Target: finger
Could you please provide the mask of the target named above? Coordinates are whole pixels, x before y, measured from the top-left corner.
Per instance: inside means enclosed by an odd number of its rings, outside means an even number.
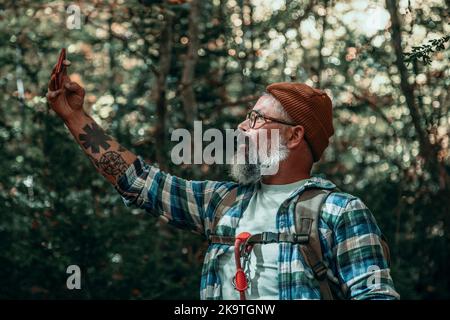
[[[62,91],[60,88],[59,90],[51,91],[49,90],[46,95],[47,99],[50,101],[51,101],[55,100]]]
[[[47,94],[50,99],[54,99],[59,96],[62,92],[62,89],[58,89],[60,90],[51,91],[50,90]]]
[[[48,90],[51,91],[55,91],[57,88],[55,86],[56,75],[53,73],[52,72],[50,80],[48,84]]]
[[[67,76],[67,69],[71,64],[72,63],[68,60],[66,59],[64,60],[63,60],[62,64],[62,68],[61,73],[63,76]]]
[[[81,93],[83,89],[82,88],[78,83],[72,81],[65,83],[65,85],[64,85],[67,90],[74,93]]]
[[[55,74],[56,72],[57,64],[55,64],[52,70],[52,74]]]
[[[60,81],[59,88],[63,88],[67,82],[68,83],[71,82],[70,77],[66,74],[63,73],[60,77],[61,80]]]

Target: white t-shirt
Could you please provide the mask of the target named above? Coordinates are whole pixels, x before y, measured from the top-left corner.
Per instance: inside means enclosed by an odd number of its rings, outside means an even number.
[[[261,187],[252,197],[238,224],[236,231],[236,235],[242,232],[248,232],[253,235],[264,232],[278,232],[276,225],[276,218],[278,210],[282,203],[307,180],[301,180],[293,183],[281,185],[270,185],[261,183]],[[275,300],[279,299],[278,278],[278,256],[279,250],[278,243],[273,243],[269,244],[255,244],[252,250],[248,264],[249,276],[249,287],[246,291],[246,299],[256,299]],[[225,300],[239,300],[239,293],[233,286],[232,281],[236,271],[234,256],[234,247],[230,246],[226,252],[219,257],[219,274],[222,284],[222,298]]]

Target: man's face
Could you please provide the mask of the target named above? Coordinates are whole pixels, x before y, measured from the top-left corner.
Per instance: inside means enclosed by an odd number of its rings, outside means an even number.
[[[277,114],[275,105],[277,102],[273,97],[269,95],[264,96],[260,97],[254,106],[252,110],[256,110],[266,116],[274,118],[279,118],[281,117]],[[274,129],[276,128],[281,129],[282,127],[279,123],[268,121],[265,123],[263,119],[261,119],[255,124],[255,128],[250,128],[250,124],[248,120],[242,121],[238,126],[239,129],[245,131],[257,130],[263,127],[266,129]]]
[[[262,135],[267,135],[267,150],[269,150],[270,144],[271,139],[273,134],[279,134],[280,136],[284,133],[286,128],[283,128],[283,125],[269,120],[266,121],[262,118],[257,120],[253,128],[250,127],[250,120],[247,119],[243,121],[238,125],[238,129],[244,133],[255,144],[258,150],[263,146],[259,146],[264,142],[260,139]],[[257,111],[261,113],[262,115],[278,119],[281,116],[277,114],[275,106],[277,102],[272,96],[267,95],[259,98],[258,100],[252,109]],[[240,145],[239,148],[245,148],[245,145]],[[248,150],[245,151],[248,153]]]
[[[238,145],[235,159],[245,159],[245,163],[240,160],[235,161],[231,169],[231,174],[235,179],[244,184],[257,182],[263,175],[269,175],[276,174],[278,170],[279,162],[287,158],[289,153],[283,134],[285,130],[285,125],[262,118],[257,118],[254,127],[251,128],[250,120],[247,119],[241,122],[238,127],[240,133],[245,139],[238,139]],[[281,120],[275,105],[278,102],[270,96],[262,96],[257,102],[253,108],[261,114],[270,117]]]

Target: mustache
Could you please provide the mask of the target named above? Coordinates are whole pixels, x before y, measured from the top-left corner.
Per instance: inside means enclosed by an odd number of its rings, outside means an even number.
[[[237,133],[235,136],[235,140],[237,145],[242,144],[244,143],[248,145],[250,142],[256,144],[258,139],[258,134],[260,134],[259,132],[255,131],[254,131],[250,133],[238,129]]]
[[[255,134],[249,134],[241,130],[239,130],[236,136],[235,150],[234,157],[241,157],[240,159],[244,160],[244,163],[249,164],[251,163],[256,164],[258,161],[258,149]]]
[[[245,147],[245,151],[247,154],[250,144],[250,140],[252,136],[249,134],[239,129],[238,129],[237,133],[234,137],[234,142],[233,144],[235,153],[243,151],[240,149]]]

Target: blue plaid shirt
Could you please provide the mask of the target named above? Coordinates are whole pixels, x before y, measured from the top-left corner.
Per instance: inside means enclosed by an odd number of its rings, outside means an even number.
[[[333,192],[326,199],[320,215],[319,232],[325,263],[332,273],[340,288],[334,292],[344,299],[398,299],[399,295],[395,290],[388,265],[380,243],[381,232],[373,215],[360,199],[349,194],[340,192]],[[145,163],[139,156],[118,181],[116,188],[127,206],[134,205],[153,215],[161,218],[170,224],[205,236],[210,233],[216,209],[220,203],[231,190],[237,188],[237,200],[225,212],[214,233],[225,236],[234,236],[239,220],[259,185],[241,185],[234,182],[196,181],[186,180],[163,172],[157,168]],[[319,284],[295,243],[279,243],[278,272],[279,300],[299,299],[321,299]],[[207,249],[202,270],[200,294],[200,299],[222,299],[221,280],[218,275],[218,258],[228,249],[226,244],[211,244]],[[303,191],[309,188],[333,189],[337,187],[331,182],[322,178],[312,177],[288,198],[278,210],[276,223],[278,232],[295,233],[294,212],[296,201]]]

